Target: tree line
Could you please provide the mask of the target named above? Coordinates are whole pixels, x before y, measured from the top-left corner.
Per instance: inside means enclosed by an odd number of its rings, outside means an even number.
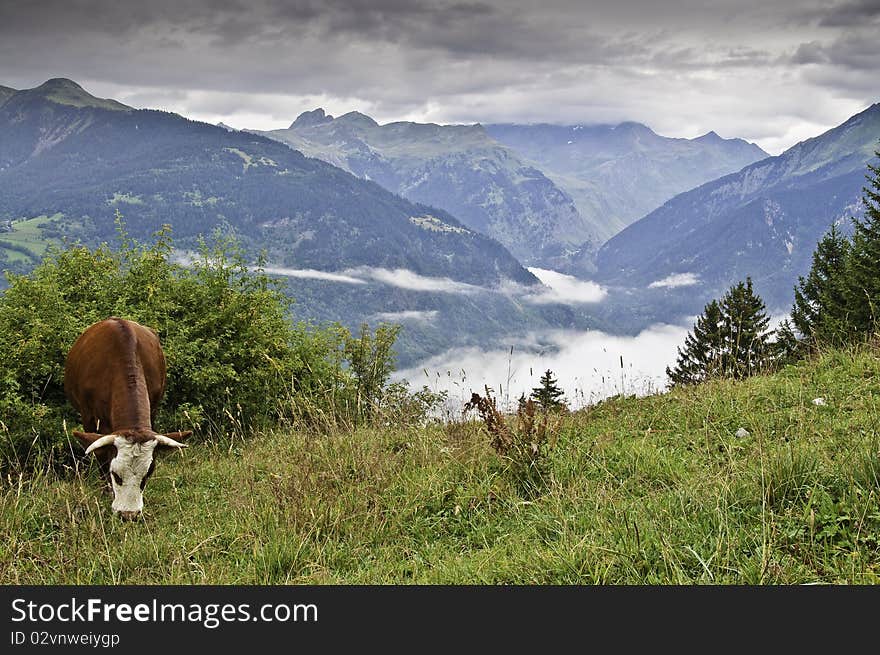
[[[775,330],[767,330],[770,321],[764,302],[755,292],[750,278],[731,287],[719,301],[714,299],[705,306],[678,352],[675,366],[665,369],[671,386],[694,384],[716,377],[743,378],[802,358],[815,349],[827,346],[843,346],[863,341],[875,332],[880,322],[880,167],[868,163],[868,186],[863,187],[864,219],[853,218],[853,235],[850,240],[833,224],[814,249],[810,271],[806,276],[799,276],[790,316]]]

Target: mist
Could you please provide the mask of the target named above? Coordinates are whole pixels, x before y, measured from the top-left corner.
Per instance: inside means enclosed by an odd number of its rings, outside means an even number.
[[[414,389],[427,386],[434,391],[448,393],[449,407],[460,409],[474,391],[483,394],[488,385],[502,408],[512,408],[521,394],[529,395],[545,371],[549,369],[565,394],[564,399],[572,409],[579,409],[616,394],[643,396],[663,391],[667,384],[665,368],[675,362],[678,347],[683,343],[689,327],[664,324],[649,327],[635,336],[617,336],[594,330],[586,331],[559,330],[529,335],[516,342],[496,350],[484,350],[477,348],[456,348],[422,362],[418,365],[395,373],[393,380],[407,380]]]
[[[552,270],[533,267],[527,269],[536,276],[545,286],[542,292],[523,298],[528,302],[539,304],[548,304],[552,303],[569,304],[596,303],[605,298],[607,291],[599,285],[591,281],[578,278]]]
[[[485,290],[481,287],[453,280],[447,277],[442,278],[423,276],[407,269],[398,268],[393,270],[379,267],[360,266],[337,272],[330,272],[311,269],[300,269],[276,267],[266,267],[262,269],[267,273],[281,276],[329,281],[347,284],[363,284],[374,282],[413,291],[461,294],[469,294]]]

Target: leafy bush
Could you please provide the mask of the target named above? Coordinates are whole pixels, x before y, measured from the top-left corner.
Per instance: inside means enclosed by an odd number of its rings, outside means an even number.
[[[113,251],[105,244],[93,250],[80,246],[50,250],[43,262],[28,276],[8,275],[9,288],[0,296],[0,466],[31,467],[47,458],[56,463],[66,463],[77,451],[66,436],[65,424],[79,424],[79,417],[64,398],[63,375],[66,354],[79,334],[92,323],[116,315],[148,325],[159,333],[168,364],[168,385],[154,428],[161,430],[194,428],[204,436],[219,438],[243,432],[278,415],[286,397],[325,398],[328,385],[351,394],[351,375],[334,363],[333,352],[342,350],[344,332],[317,331],[304,324],[293,325],[288,317],[291,302],[262,270],[250,271],[234,240],[218,238],[211,246],[202,241],[199,253],[187,266],[175,261],[170,229],[164,227],[149,246],[130,241],[118,217],[121,246]]]

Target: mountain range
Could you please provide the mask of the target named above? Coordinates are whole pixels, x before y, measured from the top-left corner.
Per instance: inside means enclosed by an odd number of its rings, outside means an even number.
[[[662,314],[661,306],[686,304],[688,312],[699,311],[701,303],[718,296],[728,286],[751,275],[756,288],[770,308],[789,309],[797,277],[808,272],[816,243],[834,223],[846,234],[852,231],[851,219],[863,216],[862,190],[866,183],[867,166],[880,148],[880,103],[873,105],[827,132],[799,143],[778,156],[768,158],[679,195],[613,237],[599,250],[597,278],[607,285],[631,289],[648,289],[647,294],[664,296],[655,302],[654,316]]]
[[[10,220],[62,213],[64,224],[77,227],[76,236],[91,242],[114,235],[113,211],[120,208],[135,235],[148,235],[165,223],[172,223],[176,237],[186,240],[219,228],[231,228],[254,250],[266,250],[270,262],[283,266],[329,270],[355,266],[402,267],[422,275],[439,276],[473,284],[487,285],[509,280],[528,285],[538,282],[497,242],[465,227],[444,211],[410,202],[380,187],[269,139],[243,132],[227,130],[162,111],[136,110],[112,101],[94,99],[74,82],[55,79],[39,87],[10,95],[0,107],[0,214]]]
[[[331,163],[365,179],[370,179],[411,200],[444,208],[470,227],[500,241],[525,265],[549,268],[583,276],[593,274],[596,248],[624,227],[677,194],[768,156],[757,146],[738,139],[722,139],[713,132],[693,140],[664,138],[638,122],[613,126],[495,125],[444,125],[408,122],[381,124],[356,110],[335,118],[320,108],[301,114],[288,128],[258,133],[283,141],[305,154]]]
[[[319,108],[302,114],[288,128],[259,133],[288,144],[307,155],[324,160],[364,179],[372,180],[407,199],[445,209],[471,228],[496,239],[524,264],[562,270],[591,271],[592,255],[600,244],[597,233],[582,220],[571,198],[540,171],[490,137],[481,125],[445,125],[399,122],[380,125],[370,117],[355,111],[334,118]],[[585,270],[577,265],[581,261],[588,261]],[[587,259],[572,255],[587,252]]]
[[[633,333],[655,322],[678,322],[748,275],[771,309],[789,308],[794,282],[808,270],[815,243],[833,222],[848,231],[851,217],[859,217],[866,167],[880,144],[880,104],[873,105],[836,128],[772,157],[747,142],[708,134],[696,139],[668,139],[637,123],[606,126],[380,124],[357,111],[335,118],[319,109],[301,114],[288,129],[261,134],[193,121],[169,112],[132,108],[111,99],[96,98],[74,82],[57,77],[34,89],[16,90],[0,86],[0,268],[23,272],[36,265],[49,242],[78,241],[91,245],[116,238],[115,213],[119,210],[132,237],[147,238],[167,222],[181,251],[195,250],[203,234],[233,234],[253,259],[263,253],[271,273],[285,279],[298,318],[355,324],[383,320],[403,323],[401,366],[456,345],[497,346],[499,339],[555,328],[598,328],[614,334]],[[577,280],[562,281],[576,289],[575,300],[550,293],[535,276],[541,267],[587,275],[604,287],[601,295]],[[605,223],[586,220],[581,190],[589,188]],[[662,201],[678,187],[720,171],[721,176]],[[598,247],[608,234],[627,222],[640,206],[649,210]]]
[[[418,326],[433,347],[448,346],[523,326],[549,327],[544,316],[559,316],[559,309],[522,303],[491,290],[502,287],[541,289],[539,281],[498,242],[467,227],[445,211],[409,201],[379,186],[266,137],[192,121],[169,112],[133,109],[115,101],[95,98],[71,80],[53,79],[34,89],[4,93],[0,110],[0,230],[0,266],[7,269],[17,257],[19,271],[35,264],[42,251],[40,243],[14,242],[18,234],[36,235],[38,242],[69,240],[92,244],[116,239],[115,213],[118,208],[132,237],[147,238],[164,224],[171,224],[176,247],[195,250],[200,236],[220,232],[235,235],[252,258],[263,252],[271,266],[289,278],[300,294],[295,308],[302,319],[323,312],[350,324],[393,310],[407,294],[418,296],[426,316],[438,317],[432,324]],[[445,331],[440,310],[456,314],[457,332]],[[330,290],[314,292],[328,285],[325,273],[356,271],[339,277]],[[477,304],[475,297],[481,293],[487,297]]]
[[[759,146],[737,138],[723,139],[713,131],[695,139],[671,138],[659,135],[646,126],[635,121],[612,125],[488,124],[485,130],[493,139],[511,149],[538,168],[572,197],[583,220],[604,242],[628,225],[675,196],[768,156]]]

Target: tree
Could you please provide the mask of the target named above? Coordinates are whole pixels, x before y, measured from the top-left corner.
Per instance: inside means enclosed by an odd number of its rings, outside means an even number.
[[[767,329],[769,320],[763,300],[754,293],[751,278],[747,276],[746,283],[740,282],[729,290],[720,303],[724,326],[725,349],[723,366],[725,375],[736,378],[748,377],[766,368],[772,359],[769,343],[770,334]]]
[[[792,323],[801,335],[814,343],[840,344],[846,341],[849,331],[849,306],[847,300],[847,266],[850,249],[850,242],[833,225],[819,242],[813,254],[811,268],[806,278],[799,276],[799,281],[794,290],[795,298],[791,313]]]
[[[806,352],[807,344],[803,339],[799,339],[795,329],[792,323],[789,319],[785,319],[775,331],[775,340],[773,344],[773,353],[774,363],[779,366],[793,363],[803,358]]]
[[[724,343],[723,338],[721,309],[717,300],[712,300],[705,307],[703,312],[697,319],[692,332],[686,336],[684,349],[678,347],[678,357],[674,370],[667,367],[666,373],[673,385],[694,384],[721,373],[722,369]]]
[[[853,218],[854,230],[851,250],[848,257],[847,276],[847,299],[850,307],[849,322],[855,334],[867,334],[874,330],[880,318],[880,166],[867,165],[873,177],[868,176],[869,186],[863,188],[863,201],[865,205],[865,216],[863,222]],[[880,150],[876,155],[880,158]]]
[[[549,368],[540,379],[540,386],[533,388],[530,397],[536,401],[542,408],[545,411],[560,409],[565,407],[565,403],[558,399],[565,393],[558,387],[557,380],[552,376],[552,372]]]
[[[763,301],[754,293],[751,279],[747,278],[746,282],[740,282],[729,289],[720,301],[713,300],[705,306],[703,313],[698,317],[692,332],[687,335],[683,349],[679,347],[677,361],[674,368],[667,367],[666,372],[672,386],[698,383],[713,377],[726,377],[743,378],[763,370],[773,362],[776,354],[770,346],[771,331],[766,330],[769,322]]]
[[[373,414],[380,404],[390,375],[394,370],[395,352],[392,348],[401,329],[400,325],[381,323],[372,334],[367,323],[361,323],[359,336],[352,336],[347,331],[343,331],[344,345],[344,353],[350,364],[350,369],[355,381],[355,402],[356,418],[367,418]]]

